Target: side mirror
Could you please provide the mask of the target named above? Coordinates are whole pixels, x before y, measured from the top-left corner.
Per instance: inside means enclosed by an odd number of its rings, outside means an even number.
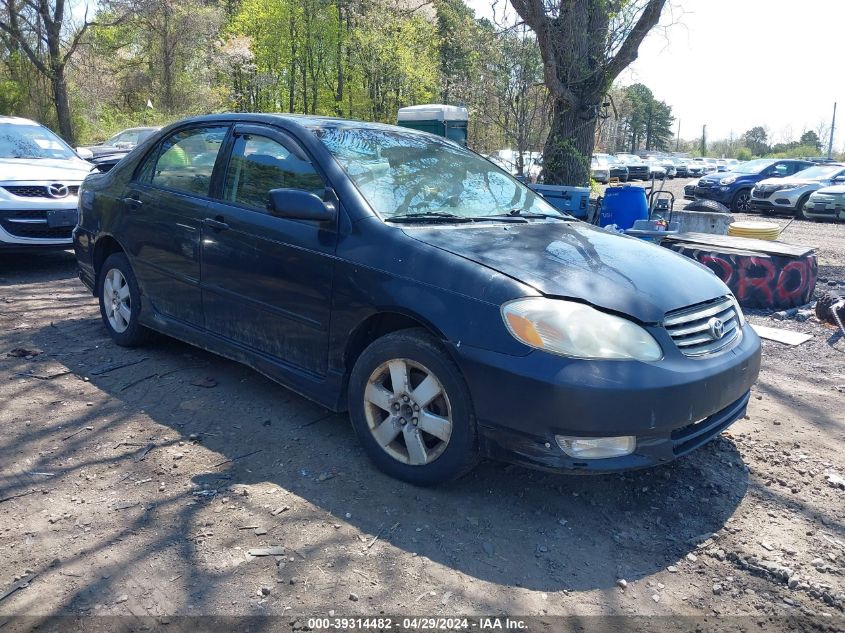
[[[92,151],[86,148],[82,147],[76,147],[76,153],[78,157],[84,160],[90,160],[94,158],[94,155]]]
[[[331,203],[327,203],[314,193],[298,189],[283,188],[270,191],[268,209],[275,216],[293,219],[312,220],[322,222],[333,221],[336,216],[336,207]]]

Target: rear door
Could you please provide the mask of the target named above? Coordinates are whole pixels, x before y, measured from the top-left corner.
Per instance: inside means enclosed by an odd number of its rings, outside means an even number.
[[[229,340],[317,375],[326,374],[331,293],[337,235],[335,227],[313,221],[297,220],[272,216],[267,209],[270,190],[280,188],[302,189],[324,197],[334,196],[323,176],[294,138],[275,128],[258,125],[240,125],[235,127],[227,152],[228,157],[219,197],[210,203],[202,231],[203,297],[206,329]]]
[[[134,269],[143,293],[157,313],[197,326],[203,326],[203,316],[200,286],[200,242],[202,223],[207,214],[212,176],[228,126],[206,125],[180,129],[164,139],[147,157],[125,192],[122,202],[124,209],[120,238],[132,257]]]

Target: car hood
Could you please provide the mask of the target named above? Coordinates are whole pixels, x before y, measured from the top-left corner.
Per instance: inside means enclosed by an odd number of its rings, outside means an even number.
[[[757,174],[750,174],[734,172],[716,172],[704,176],[702,180],[718,183],[721,180],[728,177],[734,177],[737,182],[753,181],[755,182],[761,177]],[[775,179],[779,181],[784,179]]]
[[[791,186],[802,185],[822,184],[825,180],[815,180],[787,177],[782,178],[768,178],[757,182],[758,186],[775,185],[780,185],[784,186],[789,185]]]
[[[597,307],[631,316],[644,323],[660,323],[666,312],[726,295],[730,291],[709,269],[683,256],[641,240],[600,230],[582,222],[531,222],[527,224],[406,227],[403,231],[410,237],[488,267],[532,287],[544,295],[581,300]]]
[[[21,181],[37,181],[54,180],[58,182],[81,182],[90,171],[93,165],[80,159],[12,159],[0,158],[0,181],[8,182]]]
[[[845,185],[835,185],[833,186],[825,187],[818,190],[814,193],[833,195],[845,195]]]

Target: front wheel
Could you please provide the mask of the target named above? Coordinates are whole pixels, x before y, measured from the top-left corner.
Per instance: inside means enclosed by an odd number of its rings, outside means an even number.
[[[804,208],[809,198],[809,194],[805,194],[799,201],[796,208],[796,217],[800,219],[810,221],[814,219],[806,215]]]
[[[150,332],[138,323],[141,304],[139,288],[133,271],[126,256],[122,253],[116,253],[109,256],[104,263],[99,274],[99,302],[102,319],[111,337],[119,346],[132,347],[140,345],[148,340]]]
[[[751,198],[750,190],[744,189],[736,193],[732,201],[731,207],[731,211],[747,213],[751,210],[750,198]]]
[[[429,486],[450,481],[469,471],[477,461],[476,425],[469,391],[459,370],[438,341],[424,330],[413,329],[391,333],[373,342],[362,354],[354,366],[350,379],[348,397],[350,417],[353,427],[367,454],[379,469],[392,476],[416,485]]]

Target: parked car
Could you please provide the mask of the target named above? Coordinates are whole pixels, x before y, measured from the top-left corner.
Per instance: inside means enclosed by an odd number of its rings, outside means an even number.
[[[688,159],[676,157],[670,157],[670,159],[673,163],[675,167],[676,171],[676,177],[684,178],[689,176],[688,167]]]
[[[137,127],[123,130],[102,143],[98,145],[88,146],[84,149],[90,150],[94,158],[104,155],[122,152],[127,152],[132,149],[159,129],[158,127]]]
[[[751,208],[768,214],[774,212],[785,213],[799,217],[804,217],[803,208],[813,192],[828,186],[836,184],[845,184],[845,165],[834,163],[822,165],[814,165],[787,177],[767,179],[758,182],[751,191]]]
[[[662,179],[666,177],[667,175],[666,169],[658,159],[652,158],[648,158],[644,160],[649,169],[649,178]]]
[[[71,231],[77,223],[77,196],[79,187],[92,166],[81,158],[62,140],[47,128],[33,121],[15,117],[0,116],[0,250],[16,249],[50,248],[67,249],[71,247]]]
[[[632,154],[617,154],[616,157],[628,168],[628,180],[648,180],[650,171],[649,166],[639,156]]]
[[[670,179],[674,179],[677,175],[677,169],[674,160],[670,157],[658,157],[659,162],[666,172],[666,176]]]
[[[623,162],[611,154],[598,153],[593,156],[602,164],[607,164],[609,171],[609,175],[611,179],[616,179],[620,182],[627,182],[629,175],[628,169]]]
[[[696,200],[695,190],[697,186],[697,181],[693,181],[685,185],[683,189],[683,195],[684,199],[691,200]]]
[[[689,161],[687,165],[687,169],[689,177],[699,177],[705,175],[705,166],[704,162],[699,159],[694,159]]]
[[[82,188],[80,225],[73,231],[80,278],[98,298],[105,328],[118,345],[139,345],[151,328],[247,364],[334,411],[346,411],[367,455],[385,472],[418,485],[438,484],[467,472],[481,455],[549,469],[595,472],[659,465],[702,446],[743,415],[760,366],[760,342],[727,287],[705,267],[667,249],[598,229],[561,213],[504,171],[447,139],[406,128],[317,117],[259,114],[219,114],[188,119],[167,127],[105,174],[89,175]]]
[[[718,161],[714,158],[705,157],[701,159],[704,164],[705,172],[706,174],[716,172],[718,171]]]
[[[591,179],[604,184],[608,183],[610,178],[610,167],[606,160],[601,160],[595,156],[591,156],[590,173]]]
[[[803,207],[802,214],[804,218],[815,220],[829,220],[834,219],[845,220],[845,185],[836,185],[823,188],[811,193],[808,200]]]
[[[707,175],[701,178],[696,186],[695,193],[697,197],[714,200],[728,206],[731,210],[746,212],[751,209],[751,190],[756,183],[767,178],[781,178],[792,175],[812,165],[809,161],[790,159],[756,159],[745,163],[732,172]]]
[[[725,163],[727,167],[727,171],[732,171],[742,163],[737,159],[732,159],[728,158],[730,159],[725,159]]]

